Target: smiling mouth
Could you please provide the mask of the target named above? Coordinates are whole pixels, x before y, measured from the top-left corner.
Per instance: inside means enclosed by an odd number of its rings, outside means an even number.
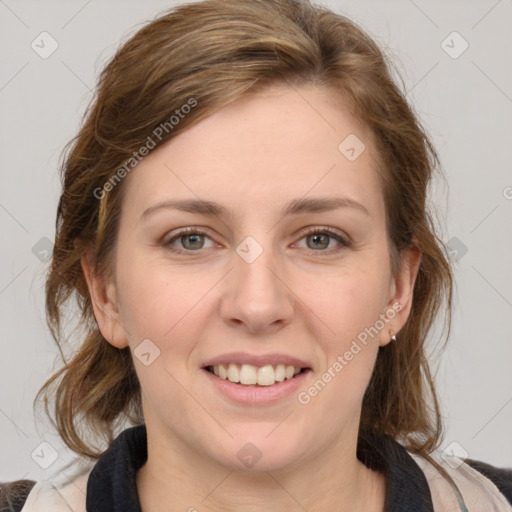
[[[206,366],[204,369],[222,379],[244,386],[271,386],[277,384],[286,380],[290,380],[303,373],[310,371],[310,368],[302,368],[284,364],[257,366],[246,364],[239,365],[234,363]]]

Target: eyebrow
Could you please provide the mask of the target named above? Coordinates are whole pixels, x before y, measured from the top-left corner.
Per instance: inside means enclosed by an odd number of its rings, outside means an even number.
[[[327,198],[307,198],[295,199],[289,202],[283,209],[281,213],[284,216],[295,215],[307,213],[315,213],[328,211],[340,208],[353,208],[369,216],[370,214],[366,207],[360,203],[352,199],[344,197],[329,197]],[[150,207],[143,212],[141,216],[142,219],[146,218],[158,211],[169,209],[175,209],[191,213],[214,216],[221,216],[226,214],[227,210],[223,205],[210,201],[189,199],[191,200],[181,200],[160,202]]]

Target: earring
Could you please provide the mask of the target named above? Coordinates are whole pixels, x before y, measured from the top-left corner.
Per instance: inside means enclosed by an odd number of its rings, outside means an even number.
[[[390,336],[392,341],[397,341],[396,334],[395,336],[394,331],[391,330],[390,332]]]

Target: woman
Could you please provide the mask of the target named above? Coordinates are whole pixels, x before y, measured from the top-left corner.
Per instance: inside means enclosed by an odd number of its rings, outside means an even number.
[[[48,321],[58,343],[64,339],[61,319],[71,296],[77,296],[85,332],[75,355],[41,390],[47,408],[55,397],[54,417],[61,437],[86,463],[71,481],[30,482],[18,501],[24,512],[38,510],[138,511],[169,510],[359,510],[372,511],[512,510],[511,472],[476,461],[441,458],[437,451],[443,434],[436,394],[423,344],[439,311],[450,321],[452,274],[426,210],[426,191],[438,161],[432,145],[391,77],[386,60],[374,42],[350,20],[302,0],[209,0],[177,8],[144,27],[118,51],[101,75],[97,96],[65,159],[55,247],[46,293]],[[115,437],[126,420],[131,426]]]

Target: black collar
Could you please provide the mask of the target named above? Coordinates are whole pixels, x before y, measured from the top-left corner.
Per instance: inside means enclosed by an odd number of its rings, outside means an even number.
[[[147,460],[147,437],[145,425],[140,425],[125,430],[118,436],[94,466],[89,476],[87,486],[86,508],[88,512],[141,512],[136,485],[136,473]],[[357,457],[368,467],[382,471],[386,476],[387,492],[385,506],[385,512],[434,512],[428,484],[422,471],[402,445],[389,436],[382,436],[368,433],[360,437],[357,450]]]

